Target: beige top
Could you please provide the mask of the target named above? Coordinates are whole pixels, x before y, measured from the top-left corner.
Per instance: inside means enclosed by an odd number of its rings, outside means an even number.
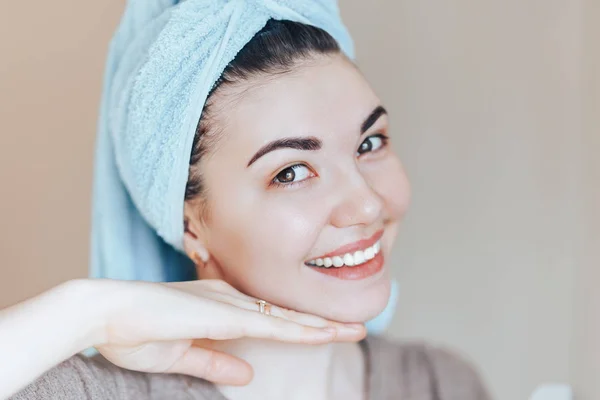
[[[386,339],[375,337],[369,337],[361,343],[366,355],[369,395],[369,400],[486,400],[490,399],[477,374],[469,364],[450,352],[419,343],[396,343]],[[227,400],[214,385],[204,380],[180,375],[153,374],[133,372],[116,367],[101,357],[87,358],[78,355],[62,363],[48,372],[12,398],[12,400],[35,399],[80,400],[139,400],[143,399],[162,400]]]

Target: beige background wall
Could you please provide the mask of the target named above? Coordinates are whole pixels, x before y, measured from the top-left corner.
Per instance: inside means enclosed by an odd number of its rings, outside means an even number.
[[[342,0],[342,11],[357,43],[359,64],[392,112],[395,142],[414,184],[414,202],[395,253],[394,267],[401,286],[400,307],[390,334],[399,337],[423,337],[461,349],[478,364],[498,399],[526,399],[537,384],[548,381],[575,383],[584,400],[600,398],[593,377],[600,370],[599,319],[593,316],[593,306],[600,310],[600,300],[593,290],[598,279],[598,191],[599,165],[593,149],[598,149],[598,70],[597,27],[600,14],[596,0],[378,1]],[[98,102],[106,45],[119,18],[124,0],[89,2],[59,0],[51,2],[5,2],[0,17],[0,227],[0,308],[70,278],[86,275],[92,156]]]
[[[600,399],[600,344],[600,292],[598,288],[600,277],[600,161],[598,150],[600,146],[600,75],[600,53],[597,40],[600,36],[600,2],[593,0],[585,0],[585,9],[583,30],[585,47],[582,78],[583,82],[583,148],[583,190],[584,206],[581,213],[583,232],[581,243],[581,262],[577,277],[576,304],[576,322],[573,341],[574,342],[572,378],[574,383],[580,390],[581,397],[585,399]]]

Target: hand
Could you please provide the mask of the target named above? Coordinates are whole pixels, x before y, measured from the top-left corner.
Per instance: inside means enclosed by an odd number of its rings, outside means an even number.
[[[241,385],[249,383],[253,374],[251,366],[243,360],[207,347],[202,339],[217,340],[227,340],[249,337],[289,342],[318,344],[336,341],[358,341],[365,337],[366,331],[362,324],[341,324],[318,317],[272,306],[270,316],[259,313],[256,299],[241,293],[222,280],[201,280],[192,282],[166,283],[154,283],[111,281],[97,281],[111,289],[100,291],[110,299],[105,313],[103,338],[95,346],[103,356],[120,367],[144,372],[185,374],[224,384]]]

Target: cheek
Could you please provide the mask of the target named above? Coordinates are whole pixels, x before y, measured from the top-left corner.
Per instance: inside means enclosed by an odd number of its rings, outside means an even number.
[[[254,193],[250,189],[230,198],[245,200],[233,202],[221,201],[213,205],[210,232],[210,249],[219,263],[229,282],[240,290],[252,296],[265,298],[283,305],[289,300],[290,288],[297,286],[304,262],[317,239],[326,217],[320,207],[308,198],[291,193],[287,195],[281,190],[277,193]]]
[[[311,249],[316,237],[321,220],[318,209],[314,203],[290,200],[293,196],[280,195],[265,199],[250,211],[252,215],[253,236],[250,240],[254,243],[253,252],[257,256],[264,260],[266,256],[271,260],[279,263],[288,260],[296,265],[304,261],[307,252]]]

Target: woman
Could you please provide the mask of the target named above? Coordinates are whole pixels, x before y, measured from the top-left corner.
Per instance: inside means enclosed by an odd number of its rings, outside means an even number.
[[[169,1],[130,2],[109,59],[97,154],[92,271],[98,277],[180,281],[194,273],[200,281],[163,283],[87,280],[70,282],[4,312],[0,320],[0,354],[8,354],[1,368],[0,397],[75,399],[180,399],[380,399],[451,400],[488,399],[487,394],[470,366],[450,353],[419,344],[397,344],[365,335],[364,324],[387,306],[390,290],[389,267],[385,262],[409,202],[409,185],[398,158],[390,148],[387,111],[352,62],[347,36],[333,2]],[[93,345],[102,355],[89,358],[73,355]],[[193,269],[172,248],[182,250],[193,263]],[[200,108],[190,135],[186,126]]]

